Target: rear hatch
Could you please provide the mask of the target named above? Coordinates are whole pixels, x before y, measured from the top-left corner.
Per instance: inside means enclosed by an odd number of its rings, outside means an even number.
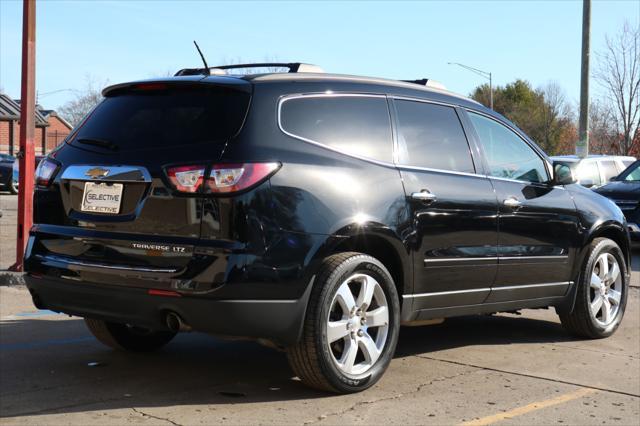
[[[114,271],[143,278],[181,275],[194,266],[193,253],[200,234],[203,200],[199,193],[190,192],[188,186],[198,165],[211,164],[218,160],[226,144],[240,131],[250,103],[250,84],[241,79],[191,77],[176,80],[147,82],[115,86],[105,90],[105,98],[71,136],[65,145],[52,154],[50,159],[59,165],[52,183],[37,190],[35,200],[36,241],[31,251],[47,266],[73,265],[72,269],[95,275],[84,277],[99,282]]]

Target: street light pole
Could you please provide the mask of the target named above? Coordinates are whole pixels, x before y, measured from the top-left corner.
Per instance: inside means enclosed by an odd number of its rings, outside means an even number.
[[[490,71],[489,75],[490,93],[490,109],[492,110],[494,109],[493,98],[492,78],[492,73]]]
[[[591,0],[583,0],[582,44],[581,84],[580,101],[579,132],[579,137],[576,146],[576,154],[581,158],[588,156],[589,150],[589,74],[590,36],[590,18]]]
[[[493,93],[492,76],[491,72],[481,70],[470,66],[455,62],[448,62],[449,65],[455,65],[459,66],[468,70],[489,80],[490,92],[490,109],[494,110],[493,109]]]

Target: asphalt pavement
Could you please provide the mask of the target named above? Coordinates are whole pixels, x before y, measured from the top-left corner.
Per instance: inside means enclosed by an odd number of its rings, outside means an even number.
[[[111,425],[262,424],[519,424],[640,425],[640,288],[631,288],[625,318],[618,332],[610,338],[598,340],[577,339],[564,332],[553,310],[523,310],[522,315],[506,314],[451,319],[440,325],[402,329],[396,355],[383,379],[367,392],[342,397],[306,389],[291,373],[284,354],[248,341],[228,341],[197,333],[182,333],[162,350],[151,354],[132,354],[110,350],[93,339],[80,319],[34,308],[25,287],[0,287],[0,425],[45,424]],[[11,263],[14,249],[6,236],[12,234],[10,196],[0,195],[4,216],[0,221],[0,269]],[[633,285],[640,285],[640,252],[635,252]]]

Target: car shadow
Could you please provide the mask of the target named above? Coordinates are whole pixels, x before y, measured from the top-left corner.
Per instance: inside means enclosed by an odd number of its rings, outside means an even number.
[[[0,363],[2,374],[0,385],[0,418],[138,407],[161,407],[184,405],[246,404],[332,397],[332,395],[307,388],[291,372],[284,353],[247,341],[224,340],[198,333],[182,333],[159,352],[143,354],[114,351],[97,342],[88,332],[80,319],[65,319],[61,316],[26,317],[0,322]],[[403,328],[395,357],[403,357],[474,345],[489,345],[555,342],[573,340],[558,323],[521,317],[501,316],[476,316],[452,319],[437,326]]]

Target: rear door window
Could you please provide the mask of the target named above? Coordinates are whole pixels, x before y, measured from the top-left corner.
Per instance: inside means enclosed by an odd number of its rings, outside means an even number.
[[[108,97],[98,106],[76,133],[71,143],[80,146],[99,146],[120,151],[163,148],[173,146],[207,143],[214,144],[222,144],[239,131],[247,111],[250,96],[246,93],[221,87],[169,87],[164,89],[129,91]]]
[[[421,102],[401,100],[394,100],[398,116],[398,162],[404,165],[471,173],[475,171],[468,143],[460,121],[454,108],[445,106]]]
[[[599,169],[596,161],[585,161],[581,163],[579,170],[578,177],[579,183],[586,184],[601,185],[601,179]]]
[[[392,162],[392,141],[390,117],[386,98],[381,96],[304,96],[287,99],[281,103],[280,122],[283,130],[290,135],[305,140],[322,144],[346,153],[386,162]]]
[[[611,179],[619,174],[616,165],[614,161],[602,161],[600,165],[602,169],[604,176],[604,181],[608,183]]]

